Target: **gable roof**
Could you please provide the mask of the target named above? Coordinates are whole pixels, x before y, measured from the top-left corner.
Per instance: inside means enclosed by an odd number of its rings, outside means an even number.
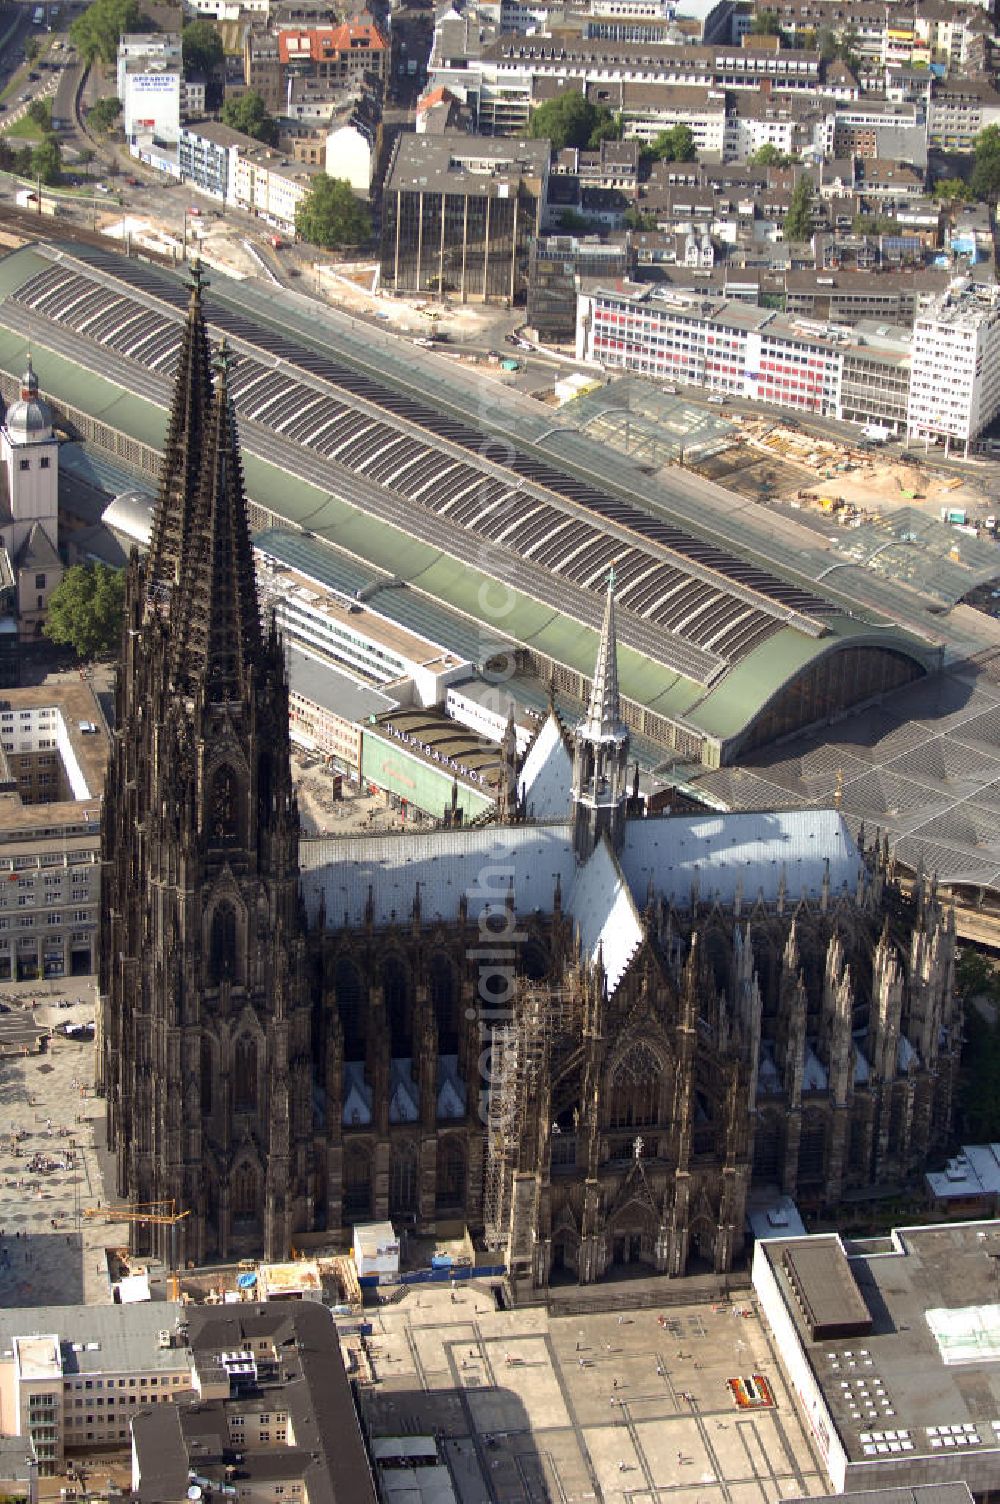
[[[36,520],[16,556],[15,564],[18,569],[47,569],[61,567],[61,560],[47,533],[40,522]]]
[[[641,914],[650,894],[681,910],[689,909],[696,892],[701,902],[733,903],[739,891],[748,907],[759,898],[773,904],[783,888],[790,903],[820,898],[828,871],[831,896],[855,891],[862,869],[862,858],[843,816],[836,810],[714,815],[675,815],[627,820],[620,855],[602,842],[581,867],[574,856],[572,826],[568,822],[437,830],[420,835],[394,834],[305,839],[300,842],[300,882],[310,924],[317,924],[322,900],[329,928],[363,925],[369,903],[375,928],[409,922],[418,885],[422,919],[457,920],[463,899],[472,922],[512,897],[517,913],[551,913],[557,882],[563,896],[563,910],[578,928],[583,955],[594,962],[600,950],[610,991],[617,987],[644,935]]]
[[[534,821],[565,820],[569,809],[572,773],[572,758],[561,723],[555,711],[551,710],[529,746],[520,772],[519,789],[529,819]]]

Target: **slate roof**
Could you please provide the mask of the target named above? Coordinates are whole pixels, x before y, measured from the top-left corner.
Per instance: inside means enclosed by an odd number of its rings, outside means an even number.
[[[470,920],[503,903],[511,893],[518,913],[551,912],[557,881],[564,911],[578,926],[582,952],[592,962],[600,955],[613,993],[643,938],[641,914],[651,893],[682,910],[690,907],[693,896],[731,906],[739,890],[745,903],[775,902],[783,886],[789,902],[820,897],[827,870],[832,894],[856,891],[862,857],[839,811],[808,811],[731,815],[680,815],[627,821],[622,851],[616,855],[603,842],[581,867],[575,861],[571,824],[496,826],[404,834],[305,839],[300,844],[301,887],[311,923],[317,923],[322,894],[328,927],[363,924],[369,899],[376,928],[409,920],[419,883],[422,918],[455,921],[464,897]]]

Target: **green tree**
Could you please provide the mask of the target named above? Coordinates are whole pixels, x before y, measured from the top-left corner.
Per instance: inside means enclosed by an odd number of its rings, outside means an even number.
[[[52,125],[52,108],[51,101],[35,98],[29,103],[27,113],[29,118],[44,131],[51,131]]]
[[[683,124],[678,124],[657,134],[645,153],[652,160],[669,161],[693,161],[696,157],[696,151],[694,137],[689,127]]]
[[[52,186],[60,182],[62,174],[62,154],[60,144],[54,135],[48,133],[32,152],[31,159],[32,174],[45,185]]]
[[[367,239],[371,232],[371,222],[367,208],[354,195],[349,183],[320,172],[313,178],[311,192],[296,206],[295,225],[297,234],[305,241],[326,248],[355,245]]]
[[[961,177],[940,178],[935,185],[933,191],[934,198],[940,202],[963,201],[970,201],[974,196],[968,183]]]
[[[751,35],[760,36],[780,36],[781,32],[780,20],[776,12],[769,10],[762,10],[755,14],[751,23],[750,30]]]
[[[624,221],[627,227],[633,230],[643,232],[654,232],[658,227],[657,220],[654,214],[640,210],[637,206],[632,205],[624,211]]]
[[[959,1092],[959,1101],[963,1135],[976,1142],[993,1142],[1000,1136],[1000,1024],[994,1019],[989,1021],[977,1008],[968,1008],[965,1017],[965,1034]]]
[[[222,120],[229,127],[270,145],[276,145],[278,137],[277,121],[268,113],[262,96],[257,91],[249,91],[241,96],[225,101],[222,108]]]
[[[805,241],[811,238],[813,231],[814,186],[808,176],[803,176],[796,185],[792,194],[790,206],[784,224],[783,236],[786,241]]]
[[[793,157],[777,148],[773,143],[766,143],[749,157],[749,165],[785,168],[792,164]]]
[[[93,0],[92,4],[71,25],[70,38],[85,63],[89,65],[99,58],[107,64],[115,63],[120,36],[138,28],[140,21],[140,9],[138,0]]]
[[[970,180],[970,188],[975,197],[981,200],[996,200],[1000,193],[1000,127],[992,124],[977,135],[974,145],[974,165]]]
[[[603,113],[587,100],[580,90],[567,90],[556,97],[543,103],[532,112],[528,131],[532,138],[548,140],[554,152],[569,148],[587,148],[592,135],[601,123]],[[611,114],[605,110],[604,115]]]
[[[857,31],[852,25],[840,38],[837,45],[837,57],[845,63],[854,73],[860,67],[859,40]]]
[[[955,973],[956,986],[964,1004],[968,1005],[977,997],[987,997],[997,1001],[1000,990],[1000,979],[988,956],[966,945],[959,951]]]
[[[35,61],[41,50],[41,43],[37,37],[31,36],[26,39],[24,46],[24,52],[26,60],[30,63]]]
[[[122,110],[122,102],[113,96],[107,96],[98,100],[88,112],[87,123],[93,129],[105,134],[113,128]]]
[[[860,58],[858,50],[858,34],[852,26],[844,32],[839,34],[829,28],[824,28],[818,33],[817,44],[821,59],[824,63],[828,64],[838,59],[842,60],[852,71],[856,71],[860,65]]]
[[[598,106],[596,122],[587,141],[587,147],[592,150],[598,150],[602,142],[607,140],[617,141],[622,139],[623,131],[623,122],[621,116],[614,113],[604,106]]]
[[[91,565],[75,565],[68,569],[50,598],[44,632],[52,642],[67,644],[82,658],[91,658],[116,652],[120,645],[123,616],[125,572],[102,563]]]
[[[222,38],[211,21],[203,19],[192,22],[182,29],[182,57],[185,79],[195,74],[204,75],[208,80],[224,60],[224,50]]]

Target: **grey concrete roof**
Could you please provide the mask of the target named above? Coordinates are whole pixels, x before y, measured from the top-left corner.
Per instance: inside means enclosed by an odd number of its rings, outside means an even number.
[[[986,1468],[995,1479],[1000,1456],[1000,1365],[989,1361],[945,1364],[926,1313],[940,1307],[957,1313],[964,1308],[984,1307],[994,1329],[997,1321],[997,1259],[1000,1254],[1000,1223],[994,1221],[896,1229],[891,1237],[845,1244],[851,1270],[875,1323],[863,1337],[812,1341],[781,1264],[785,1241],[771,1241],[757,1245],[770,1264],[800,1344],[851,1462],[888,1461],[889,1448],[881,1438],[887,1427],[895,1441],[908,1440],[907,1456],[918,1469],[923,1458],[954,1467],[953,1478],[978,1478],[977,1493]],[[833,1234],[810,1237],[809,1244],[840,1242]]]
[[[184,1309],[173,1301],[100,1306],[69,1305],[22,1308],[0,1308],[0,1355],[11,1352],[13,1339],[48,1334],[59,1336],[65,1375],[139,1372],[143,1371],[175,1373],[189,1369],[188,1352],[179,1348],[159,1349],[158,1332],[172,1328]]]
[[[379,715],[393,709],[397,702],[391,698],[357,682],[336,669],[309,657],[294,648],[288,651],[289,685],[292,692],[300,695],[324,709],[353,722],[367,720],[370,715]]]

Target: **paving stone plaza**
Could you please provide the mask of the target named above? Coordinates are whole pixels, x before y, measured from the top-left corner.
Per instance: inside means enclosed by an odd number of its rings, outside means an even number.
[[[73,978],[58,982],[37,982],[5,987],[0,998],[11,1011],[0,1016],[9,1034],[0,1065],[0,1303],[7,1306],[81,1302],[108,1303],[112,1300],[104,1248],[127,1242],[127,1227],[84,1217],[85,1210],[107,1206],[95,1141],[103,1133],[104,1103],[93,1095],[93,1041],[66,1038],[60,1026],[94,1021],[95,994],[92,978]],[[41,1054],[33,1044],[19,1053],[17,1030],[30,1032],[32,1024],[53,1029],[52,1040]]]
[[[464,1504],[600,1500],[612,1504],[775,1504],[776,1500],[826,1494],[827,1480],[752,1301],[556,1317],[541,1309],[500,1312],[485,1290],[422,1289],[379,1311],[372,1340],[376,1383],[362,1392],[364,1407],[375,1435],[438,1429]],[[763,1374],[775,1403],[767,1408],[738,1410],[727,1380]],[[615,1296],[627,1298],[627,1287],[618,1286]]]

